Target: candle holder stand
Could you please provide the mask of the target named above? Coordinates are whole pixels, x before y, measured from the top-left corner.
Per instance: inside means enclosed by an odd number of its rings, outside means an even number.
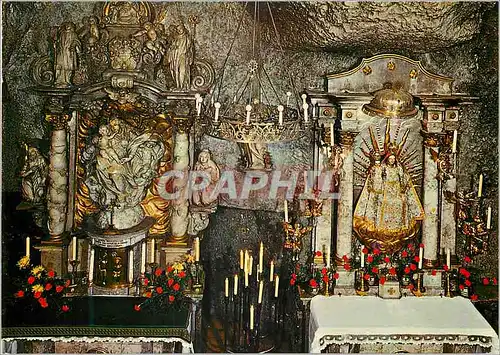
[[[71,282],[72,286],[76,286],[77,274],[77,268],[80,262],[77,260],[71,260],[70,263],[71,267],[72,265],[71,278]]]
[[[195,264],[195,272],[194,283],[192,286],[193,290],[195,294],[201,294],[202,292],[202,285],[200,281],[200,265],[199,261],[196,261]]]
[[[451,273],[449,272],[445,272],[445,297],[451,298],[454,297],[452,292],[451,281]]]
[[[423,285],[423,280],[424,272],[420,270],[417,275],[417,279],[415,285],[415,286],[412,291],[412,292],[416,297],[420,297],[424,295],[426,291],[425,287]]]
[[[355,290],[357,295],[363,296],[367,296],[368,295],[369,287],[368,282],[364,279],[365,271],[362,269],[358,269],[356,273],[357,273],[356,281],[357,279]]]

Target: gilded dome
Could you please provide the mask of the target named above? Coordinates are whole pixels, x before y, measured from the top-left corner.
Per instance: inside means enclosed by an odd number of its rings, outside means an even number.
[[[369,104],[363,105],[363,112],[372,116],[377,116],[385,118],[408,118],[416,115],[418,111],[414,104],[413,96],[398,85],[392,85],[392,83],[388,83],[380,90],[376,91],[374,97]]]

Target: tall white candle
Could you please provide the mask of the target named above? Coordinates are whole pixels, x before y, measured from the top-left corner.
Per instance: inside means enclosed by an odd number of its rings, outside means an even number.
[[[244,271],[247,272],[248,272],[249,255],[248,250],[245,250],[244,263]]]
[[[200,244],[199,237],[196,237],[195,240],[195,261],[198,262],[199,262],[200,254]]]
[[[284,208],[285,218],[285,222],[289,222],[288,217],[288,201],[286,200],[284,200]]]
[[[422,269],[423,261],[423,249],[421,246],[419,249],[419,257],[418,268],[421,269]]]
[[[245,270],[244,275],[244,279],[245,287],[248,287],[248,272],[249,271]]]
[[[217,102],[214,104],[215,110],[215,117],[214,121],[217,122],[218,122],[219,114],[219,112],[221,105],[219,102]]]
[[[254,304],[250,305],[250,330],[253,330],[254,326],[254,305],[252,305]]]
[[[246,124],[249,125],[250,123],[250,118],[252,107],[251,105],[247,105],[246,108],[247,113],[246,114]]]
[[[303,103],[303,105],[306,104],[307,95],[306,94],[302,94],[301,96]]]
[[[237,295],[238,293],[238,276],[236,273],[234,276],[234,295]]]
[[[278,106],[279,116],[279,125],[282,126],[283,124],[283,113],[284,107],[281,105]]]
[[[77,240],[76,236],[73,236],[72,249],[72,260],[76,260],[77,258]]]
[[[365,265],[364,253],[363,252],[364,246],[362,245],[361,244],[360,251],[361,265],[362,269]]]
[[[226,276],[225,283],[225,297],[228,298],[229,296],[229,280]]]
[[[286,106],[289,107],[289,101],[292,94],[291,92],[288,92],[286,93],[287,97],[287,101]]]
[[[275,289],[274,296],[277,297],[278,297],[279,283],[279,275],[276,275],[275,284]]]
[[[491,205],[489,208],[488,206],[487,219],[487,229],[490,229],[491,227],[491,218],[492,210]]]
[[[330,144],[333,148],[334,144],[334,124],[332,123],[330,123]]]
[[[446,264],[449,269],[451,266],[451,253],[450,248],[447,248],[446,251]]]
[[[154,263],[155,261],[155,240],[153,239],[151,239],[150,256],[150,263]]]
[[[249,261],[249,272],[248,272],[250,276],[252,275],[253,265],[253,256],[250,256]]]
[[[262,279],[259,283],[259,288],[258,299],[258,303],[260,304],[262,303],[263,287],[263,282]]]
[[[454,130],[453,137],[452,149],[452,153],[456,153],[457,143],[457,130]]]
[[[259,273],[262,273],[263,271],[263,244],[261,241],[260,245],[259,254]]]
[[[30,257],[30,237],[27,237],[26,240],[26,250],[25,254],[29,259]]]
[[[478,197],[482,197],[482,191],[483,179],[483,175],[481,174],[479,178],[479,184],[478,193]]]
[[[146,261],[146,244],[144,241],[141,245],[141,260],[140,273],[143,274],[145,273]]]
[[[89,269],[88,277],[89,283],[92,283],[93,279],[94,266],[95,252],[94,248],[91,248],[90,254]]]
[[[272,283],[274,276],[274,263],[275,262],[271,261],[270,266],[270,280]]]
[[[243,269],[244,267],[244,255],[243,250],[240,250],[240,269]]]
[[[308,109],[309,105],[306,103],[303,104],[304,114],[304,122],[307,123],[308,121]]]
[[[129,283],[132,283],[133,281],[133,276],[134,258],[134,253],[132,249],[130,250],[129,251],[129,258],[128,263],[129,267],[129,271],[128,275]]]
[[[330,268],[330,246],[328,246],[326,254],[326,267],[329,268]]]

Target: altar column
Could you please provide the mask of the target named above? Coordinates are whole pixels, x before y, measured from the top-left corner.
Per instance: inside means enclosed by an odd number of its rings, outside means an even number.
[[[343,165],[340,177],[338,206],[337,225],[336,256],[337,264],[343,264],[342,258],[345,254],[349,258],[351,258],[352,228],[353,222],[353,185],[354,179],[353,174],[354,170],[353,163],[353,143],[358,132],[344,131],[340,133],[341,139],[341,144],[343,151]]]
[[[438,179],[437,181],[438,170],[437,165],[431,154],[431,149],[438,153],[439,149],[439,135],[435,133],[431,133],[423,132],[424,140],[424,156],[423,197],[423,205],[425,216],[422,225],[422,242],[424,245],[424,259],[423,261],[424,267],[431,268],[437,264],[438,240]]]
[[[184,173],[183,178],[175,178],[173,185],[174,191],[180,191],[180,197],[172,201],[171,222],[171,235],[166,244],[177,246],[187,247],[188,238],[187,234],[189,206],[189,194],[185,194],[189,182],[188,178],[190,161],[189,156],[189,130],[193,121],[188,117],[175,117],[173,121],[174,129],[173,165],[172,170]]]

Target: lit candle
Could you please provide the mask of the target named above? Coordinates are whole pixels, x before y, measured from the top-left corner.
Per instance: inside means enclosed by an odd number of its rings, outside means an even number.
[[[246,116],[246,124],[249,125],[250,123],[250,118],[252,107],[251,105],[247,105],[246,108],[247,113]]]
[[[201,112],[202,105],[203,99],[201,96],[197,99],[197,115],[200,116]]]
[[[263,244],[261,241],[260,245],[259,256],[259,273],[262,273],[263,271]]]
[[[302,94],[301,97],[303,101],[303,105],[307,104],[306,103],[307,95],[306,94]]]
[[[196,237],[195,240],[195,262],[199,262],[200,254],[200,244],[199,237]]]
[[[215,122],[218,122],[219,112],[221,105],[219,102],[217,102],[214,104],[215,110]]]
[[[283,124],[283,113],[284,107],[282,105],[278,105],[279,117],[279,125],[282,126]]]
[[[141,246],[141,263],[140,270],[141,274],[143,274],[145,273],[146,257],[146,244],[144,241]]]
[[[150,263],[154,263],[155,261],[155,240],[153,239],[151,239],[150,257]]]
[[[229,281],[227,277],[226,276],[225,283],[225,297],[228,298],[229,296]]]
[[[240,269],[243,269],[244,267],[244,255],[243,250],[240,250]]]
[[[291,92],[288,92],[286,93],[287,97],[287,101],[286,106],[289,107],[289,101],[292,94]]]
[[[423,261],[423,247],[420,247],[419,250],[419,257],[418,268],[421,269],[422,269]]]
[[[362,245],[361,244],[360,251],[361,263],[361,267],[362,269],[365,265],[364,255],[363,250],[364,246]]]
[[[249,269],[248,271],[250,272],[248,272],[250,276],[252,275],[253,265],[253,256],[250,256],[249,261]]]
[[[326,267],[329,268],[330,268],[330,247],[329,245],[327,250],[326,257]]]
[[[73,236],[72,249],[72,260],[77,260],[77,240],[76,236]]]
[[[253,330],[254,326],[254,306],[252,305],[250,305],[250,330]]]
[[[452,149],[452,153],[456,153],[457,143],[457,130],[454,130],[453,137]]]
[[[245,287],[248,287],[248,272],[249,271],[245,270],[244,275],[245,281],[244,279],[245,285]]]
[[[259,283],[259,287],[258,302],[260,304],[262,303],[263,287],[263,283],[262,279]]]
[[[482,197],[482,191],[483,179],[483,175],[481,174],[479,178],[479,184],[478,193],[478,197]]]
[[[284,208],[285,218],[285,222],[289,222],[288,217],[288,201],[286,200],[284,200]]]
[[[334,144],[334,124],[332,123],[330,123],[330,144],[333,148]]]
[[[451,266],[451,253],[450,248],[447,248],[446,251],[446,264],[448,268],[448,270]]]
[[[238,276],[236,273],[234,276],[234,295],[237,295],[238,293]]]
[[[275,284],[275,291],[274,295],[277,299],[278,296],[279,284],[279,275],[276,275]]]
[[[308,104],[306,103],[303,104],[304,114],[304,122],[307,123],[308,121]]]
[[[130,285],[133,281],[133,273],[134,257],[134,253],[132,249],[130,250],[129,251],[129,258],[128,262],[129,268],[129,273],[128,277]]]
[[[89,269],[88,277],[89,283],[92,283],[93,279],[94,261],[95,256],[95,252],[94,248],[91,248],[90,256]]]
[[[270,282],[274,281],[273,280],[274,274],[274,263],[275,262],[271,261],[270,266]]]
[[[244,271],[247,272],[248,272],[248,267],[249,257],[248,250],[245,250],[244,265]]]
[[[27,237],[26,240],[26,251],[25,255],[29,258],[30,258],[30,237]]]
[[[488,206],[487,219],[487,229],[490,229],[491,227],[491,218],[492,210],[491,205],[489,208]]]

